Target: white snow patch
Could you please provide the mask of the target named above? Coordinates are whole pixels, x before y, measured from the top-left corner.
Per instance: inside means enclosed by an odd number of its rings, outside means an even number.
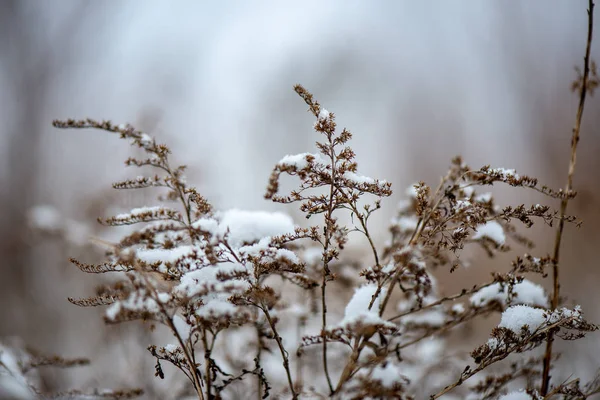
[[[498,400],[533,400],[533,397],[532,397],[524,391],[520,390],[521,391],[513,391],[499,397]]]
[[[354,183],[359,184],[375,184],[376,180],[370,177],[360,175],[350,171],[346,171],[343,175],[344,178]]]
[[[294,167],[299,170],[304,169],[308,167],[309,163],[307,159],[307,155],[313,157],[315,161],[320,161],[320,157],[319,154],[315,154],[306,152],[307,153],[302,153],[294,155],[287,155],[281,159],[278,163],[279,166],[288,167]]]
[[[475,240],[480,239],[486,237],[501,245],[505,244],[506,238],[504,230],[500,224],[496,221],[490,221],[477,227],[477,232],[471,237]]]
[[[330,112],[327,110],[323,108],[322,107],[319,113],[318,118],[320,120],[325,120],[329,118],[330,116]]]
[[[528,280],[524,280],[514,285],[513,290],[514,297],[510,303],[511,305],[522,304],[544,307],[548,307],[549,303],[545,291],[543,287]],[[480,307],[488,304],[492,301],[499,301],[502,305],[507,306],[508,288],[506,284],[502,290],[500,283],[496,283],[478,291],[469,298],[472,305]]]
[[[278,236],[278,235],[294,233],[295,227],[291,217],[281,212],[249,211],[236,209],[232,209],[227,211],[217,213],[214,219],[203,218],[195,222],[193,226],[209,232],[220,237],[224,236],[229,231],[228,241],[230,245],[238,248],[246,244],[257,242],[266,237]]]
[[[546,323],[546,315],[544,310],[523,305],[518,305],[510,307],[503,312],[499,326],[500,327],[506,328],[516,333],[521,333],[522,327],[527,325],[529,333],[534,333],[539,328]]]

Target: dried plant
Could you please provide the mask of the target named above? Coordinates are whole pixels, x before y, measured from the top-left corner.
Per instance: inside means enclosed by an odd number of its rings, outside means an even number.
[[[97,265],[71,259],[82,272],[113,275],[90,297],[68,299],[81,307],[107,306],[104,320],[110,324],[139,320],[152,328],[165,327],[174,338],[171,344],[150,344],[147,351],[156,359],[155,376],[169,380],[162,366],[169,362],[189,379],[190,394],[200,399],[239,398],[270,398],[417,399],[421,398],[510,399],[584,399],[600,392],[599,377],[584,385],[575,377],[561,382],[551,377],[554,361],[553,340],[577,340],[598,327],[584,318],[581,307],[560,304],[560,245],[566,223],[580,225],[578,218],[566,214],[567,204],[575,195],[573,177],[585,99],[599,85],[595,66],[590,57],[594,3],[590,0],[588,34],[584,64],[573,87],[580,99],[573,133],[567,185],[558,191],[539,184],[537,179],[509,169],[490,167],[472,168],[457,156],[435,188],[421,181],[410,188],[389,228],[390,237],[383,247],[375,243],[368,221],[392,192],[391,183],[359,174],[355,154],[349,144],[353,134],[337,127],[335,115],[322,107],[300,84],[294,88],[315,118],[314,129],[320,136],[315,152],[284,156],[274,167],[264,198],[283,204],[297,203],[308,224],[298,227],[287,214],[237,210],[218,211],[184,179],[185,166],[173,166],[169,148],[133,126],[89,119],[54,121],[55,128],[93,128],[118,134],[145,154],[140,158],[129,158],[125,165],[150,169],[153,173],[113,184],[119,190],[162,188],[161,206],[142,207],[98,221],[104,225],[129,228],[117,243],[107,243],[106,262]],[[515,257],[509,271],[492,273],[489,280],[443,297],[433,273],[437,269],[454,271],[464,265],[463,250],[478,245],[490,257],[513,250],[511,244],[528,252]],[[494,313],[501,313],[500,323],[492,331],[488,340],[472,350],[469,365],[446,344],[457,328]],[[547,205],[499,205],[485,187],[503,184],[519,190],[534,190],[561,204],[557,212]],[[553,255],[530,255],[535,243],[521,232],[539,222],[557,229]],[[344,261],[341,257],[353,232],[360,233],[369,249],[369,260]],[[19,375],[43,364],[66,366],[81,363],[57,358],[20,362]],[[349,290],[354,292],[344,310],[332,306],[331,294]],[[280,181],[285,176],[296,177],[299,185],[288,193],[280,194]],[[142,393],[137,391],[109,392],[106,397],[126,398]],[[529,278],[551,279],[551,293]],[[341,217],[350,217],[351,224],[343,225]],[[8,372],[15,370],[0,358]],[[64,395],[76,396],[84,392],[70,392]]]

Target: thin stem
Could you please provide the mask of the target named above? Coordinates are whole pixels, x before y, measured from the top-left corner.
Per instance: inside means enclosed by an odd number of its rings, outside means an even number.
[[[258,361],[258,363],[260,363],[262,351],[261,337],[260,330],[257,325],[256,327],[257,335],[257,353],[256,358]],[[257,382],[258,386],[257,391],[257,398],[258,400],[262,400],[263,393],[262,390],[262,382],[260,374],[257,374]]]
[[[205,349],[204,355],[205,363],[205,369],[207,392],[207,396],[208,400],[212,400],[212,395],[211,390],[212,382],[210,366],[210,361],[211,350],[208,345],[206,334],[206,329],[202,329],[202,339],[203,345]]]
[[[571,150],[565,196],[561,201],[559,225],[556,232],[552,262],[553,266],[553,285],[552,308],[556,309],[559,304],[560,293],[559,270],[559,264],[560,248],[564,227],[564,219],[569,199],[568,194],[572,191],[573,183],[573,179],[576,163],[576,155],[577,147],[580,137],[580,132],[588,84],[590,69],[590,59],[591,45],[593,34],[593,20],[594,0],[589,0],[588,13],[588,27],[586,47],[584,59],[584,68],[580,91],[579,105],[577,111],[576,118],[572,134],[571,145]],[[552,332],[549,332],[547,340],[543,366],[541,393],[542,397],[547,395],[550,383],[550,373],[553,342],[554,338]]]
[[[328,368],[327,349],[327,338],[325,332],[327,324],[326,282],[330,277],[329,260],[329,248],[331,241],[333,226],[332,214],[335,208],[334,202],[334,198],[336,194],[335,180],[336,162],[331,135],[328,135],[330,145],[331,179],[328,209],[325,218],[325,237],[323,249],[323,262],[324,262],[321,286],[322,312],[322,332],[323,346],[322,356],[324,372],[331,395],[334,393],[332,382]]]
[[[457,294],[445,297],[433,302],[418,308],[413,308],[404,312],[389,318],[388,319],[390,322],[401,318],[405,316],[426,310],[430,309],[437,306],[449,301],[452,301],[477,292],[484,288],[488,287],[496,283],[496,281],[491,281],[484,284],[480,285],[474,287],[469,290],[464,290]]]
[[[295,400],[299,397],[295,391],[293,381],[291,375],[289,364],[289,358],[288,353],[283,346],[282,339],[279,335],[275,326],[275,324],[271,317],[267,307],[261,304],[260,308],[263,311],[273,333],[283,359],[283,365],[286,372],[288,383],[292,394],[292,398]]]

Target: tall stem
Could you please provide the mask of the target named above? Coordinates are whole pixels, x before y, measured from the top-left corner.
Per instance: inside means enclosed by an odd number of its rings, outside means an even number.
[[[588,15],[588,27],[586,49],[585,51],[583,75],[581,83],[579,102],[571,142],[571,150],[565,196],[561,201],[559,225],[557,229],[555,238],[552,262],[553,266],[553,284],[552,307],[554,309],[558,308],[560,295],[559,264],[560,248],[564,226],[564,219],[569,199],[573,186],[573,179],[576,163],[576,155],[577,147],[580,137],[581,124],[584,108],[588,85],[590,69],[590,55],[593,32],[593,18],[594,0],[589,0]],[[550,373],[553,342],[554,338],[552,332],[549,332],[546,345],[546,349],[543,364],[541,395],[544,396],[548,393],[550,382]]]

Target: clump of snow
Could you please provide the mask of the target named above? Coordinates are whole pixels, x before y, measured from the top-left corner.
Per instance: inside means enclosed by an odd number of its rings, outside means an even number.
[[[345,173],[344,171],[343,177],[349,181],[350,181],[357,184],[375,184],[376,180],[370,177],[360,175],[350,171],[346,171]]]
[[[250,211],[236,209],[232,209],[227,211],[216,213],[215,219],[204,218],[197,221],[192,225],[209,232],[217,236],[222,237],[229,231],[228,240],[229,244],[235,247],[240,247],[246,244],[253,243],[261,240],[262,238],[294,233],[295,227],[292,218],[284,213],[278,212]]]
[[[524,280],[513,285],[513,297],[509,304],[523,304],[544,307],[548,307],[549,303],[545,291],[543,287],[528,280]],[[484,306],[493,301],[497,301],[504,306],[508,306],[508,285],[501,286],[498,282],[478,291],[469,298],[472,305],[480,307]]]
[[[499,326],[499,327],[506,328],[516,333],[520,333],[523,326],[528,326],[528,333],[534,333],[539,328],[547,322],[546,314],[544,310],[523,305],[518,305],[510,307],[503,312]]]
[[[323,108],[322,107],[319,113],[318,118],[320,120],[325,120],[329,118],[330,116],[330,112],[327,110]]]
[[[268,254],[270,259],[263,258],[264,261],[273,261],[278,258],[284,259],[293,264],[301,264],[300,260],[295,253],[287,249],[281,249],[270,246],[271,241],[271,237],[267,237],[269,236],[263,238],[257,243],[239,248],[240,253],[243,254],[259,256],[263,252],[264,254]]]
[[[345,308],[345,318],[351,318],[366,313],[374,313],[378,315],[381,297],[384,297],[384,290],[381,291],[375,300],[370,310],[369,309],[369,305],[377,289],[377,285],[373,284],[367,284],[356,289],[352,298]]]
[[[209,288],[211,292],[219,292],[231,290],[234,287],[239,290],[243,290],[247,289],[248,282],[240,280],[230,280],[223,282],[218,279],[218,274],[232,275],[238,272],[243,272],[247,270],[243,265],[231,263],[221,263],[215,266],[206,266],[202,268],[185,273],[182,277],[179,284],[175,287],[174,291],[179,294],[189,298],[193,297]]]
[[[465,311],[465,306],[461,303],[456,303],[458,304],[454,304],[451,309],[453,313],[454,313],[459,315],[464,313]]]
[[[200,251],[200,249],[194,246],[188,245],[180,246],[170,249],[140,249],[136,251],[136,257],[140,260],[150,264],[158,262],[167,263],[173,263],[178,260],[190,255],[195,251]]]
[[[221,263],[215,266],[209,266],[196,270],[188,272],[181,278],[180,284],[174,288],[174,292],[179,295],[194,299],[197,295],[202,301],[203,305],[196,310],[195,314],[200,317],[205,318],[213,318],[230,317],[238,313],[238,307],[227,301],[234,292],[240,293],[249,288],[249,282],[239,279],[231,279],[224,281],[219,280],[219,274],[232,275],[238,272],[243,272],[247,270],[243,265],[231,263]]]
[[[307,168],[309,164],[307,157],[311,157],[315,160],[320,160],[319,154],[315,154],[306,152],[307,153],[302,153],[294,155],[287,155],[281,159],[278,163],[279,166],[286,167],[294,167],[299,170]]]
[[[174,344],[168,344],[164,346],[165,351],[172,353],[176,352],[179,348],[179,346]]]
[[[498,400],[533,400],[533,397],[525,392],[525,391],[520,390],[518,391],[513,391],[499,397]]]
[[[456,204],[454,207],[454,211],[457,212],[457,213],[469,208],[473,205],[472,204],[470,201],[466,200],[457,200]]]
[[[152,137],[145,133],[142,133],[141,136],[140,141],[143,146],[146,147],[152,144],[153,140]]]
[[[342,326],[347,326],[356,324],[367,325],[383,325],[393,327],[395,328],[395,325],[383,319],[379,316],[380,302],[385,296],[386,290],[382,289],[373,303],[371,309],[368,308],[377,290],[377,284],[367,284],[355,289],[355,293],[345,308],[344,318],[340,324]]]
[[[477,232],[471,237],[475,240],[480,239],[486,237],[501,245],[505,244],[506,238],[504,230],[500,224],[496,221],[490,221],[477,227]]]
[[[187,340],[189,338],[190,334],[190,327],[182,317],[177,314],[173,317],[173,322],[174,326],[177,331],[177,332],[183,340]]]

